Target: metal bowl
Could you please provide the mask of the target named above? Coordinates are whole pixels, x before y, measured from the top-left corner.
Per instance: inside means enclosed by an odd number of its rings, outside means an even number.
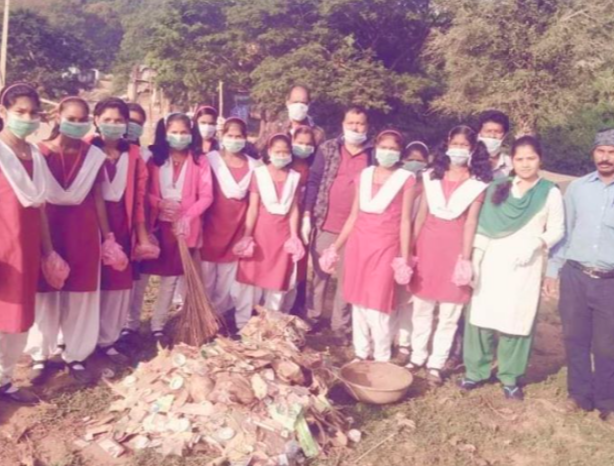
[[[397,402],[403,398],[406,394],[413,381],[413,376],[408,370],[390,363],[370,361],[358,361],[347,364],[341,368],[340,377],[351,396],[357,400],[367,403],[376,404],[385,404]]]

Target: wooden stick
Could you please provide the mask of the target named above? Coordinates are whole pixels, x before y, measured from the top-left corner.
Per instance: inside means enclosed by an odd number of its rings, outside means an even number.
[[[357,459],[356,458],[355,463],[359,463],[362,459],[375,450],[390,440],[398,434],[398,432],[395,432],[368,450]]]

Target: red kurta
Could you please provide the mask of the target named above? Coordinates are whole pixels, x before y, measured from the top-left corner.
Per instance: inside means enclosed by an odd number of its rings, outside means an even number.
[[[101,169],[91,190],[80,205],[63,206],[50,204],[46,207],[52,241],[54,249],[70,265],[70,274],[62,290],[70,292],[95,292],[99,286],[99,272],[101,264],[100,251],[101,238],[94,193],[96,185],[103,182],[103,173]],[[63,155],[53,152],[46,146],[41,144],[39,148],[44,156],[51,172],[60,185],[66,189],[76,177],[82,166],[90,146],[84,143],[79,154]],[[57,291],[48,284],[41,275],[39,286],[39,292],[46,292]]]
[[[222,263],[236,262],[237,258],[231,251],[234,246],[243,236],[245,227],[245,219],[249,201],[249,193],[241,200],[226,198],[214,173],[213,178],[213,202],[204,215],[203,238],[203,245],[201,249],[201,260],[209,262]],[[239,183],[247,174],[250,169],[246,160],[244,166],[238,168],[228,167],[235,181]]]
[[[400,255],[400,234],[403,200],[403,194],[415,184],[415,177],[410,177],[382,214],[376,214],[359,211],[355,225],[348,239],[344,254],[345,258],[343,291],[345,300],[349,303],[390,314],[395,308],[395,291],[396,287],[393,270],[391,266],[393,259]],[[372,196],[376,195],[383,185],[373,182]]]
[[[128,217],[124,195],[118,202],[105,201],[107,215],[110,231],[114,233],[115,238],[117,242],[123,249],[126,254],[130,257],[132,234],[128,221]],[[118,271],[109,266],[102,265],[101,290],[109,291],[126,290],[132,289],[134,273],[131,261],[124,271]],[[115,164],[107,160],[103,167],[107,172],[110,182],[114,179],[117,171]]]
[[[283,245],[290,237],[290,220],[291,210],[285,215],[277,215],[269,213],[261,200],[259,207],[258,214],[253,234],[254,241],[256,245],[254,254],[252,258],[240,260],[237,273],[237,282],[275,291],[288,291],[294,266],[289,254],[284,251]],[[275,189],[278,197],[280,197],[286,181],[274,181]],[[251,180],[250,191],[260,193],[255,175]]]
[[[32,207],[24,208],[16,197],[12,188],[0,169],[0,239],[0,306],[0,332],[11,333],[22,333],[28,331],[34,321],[35,297],[40,269],[41,247],[41,230],[40,209]],[[32,178],[33,172],[33,161],[20,160]]]

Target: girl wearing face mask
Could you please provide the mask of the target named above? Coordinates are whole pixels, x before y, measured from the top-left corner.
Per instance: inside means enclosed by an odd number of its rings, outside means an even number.
[[[313,161],[316,147],[316,134],[313,128],[309,126],[300,126],[293,130],[292,139],[292,149],[293,161],[290,167],[300,174],[300,190],[299,199],[302,203],[309,173],[309,169]],[[290,312],[293,308],[296,314],[303,316],[305,309],[308,261],[308,257],[303,257],[297,265],[297,270],[296,285],[285,295],[283,306],[284,312]],[[300,204],[301,211],[303,206]],[[299,232],[301,227],[299,224]]]
[[[512,148],[512,160],[515,176],[497,180],[489,187],[481,213],[473,253],[473,261],[476,272],[473,295],[465,329],[464,346],[465,378],[459,381],[459,386],[466,391],[476,388],[491,377],[491,368],[496,345],[498,366],[497,377],[502,384],[505,397],[514,400],[523,400],[523,393],[518,381],[525,373],[529,360],[544,268],[543,255],[563,237],[565,227],[562,194],[554,183],[542,179],[539,174],[542,158],[540,143],[533,136],[524,136],[515,141]]]
[[[138,146],[130,143],[120,135],[120,128],[125,131],[130,120],[129,106],[119,98],[108,98],[98,103],[94,110],[94,122],[98,130],[98,135],[92,140],[92,144],[102,149],[107,157],[103,169],[103,193],[110,230],[115,239],[125,252],[136,260],[155,259],[159,253],[159,249],[150,243],[145,221],[145,201],[148,174]],[[128,261],[123,271],[107,265],[102,266],[100,317],[100,333],[98,343],[101,352],[114,362],[120,364],[128,364],[128,359],[118,351],[121,347],[116,344],[128,317],[135,274],[139,273],[134,262]]]
[[[193,127],[193,136],[195,152],[201,154],[206,154],[214,150],[219,151],[220,149],[219,142],[216,137],[218,113],[216,109],[210,106],[201,106],[196,111],[193,117],[194,126]]]
[[[58,119],[49,139],[39,146],[51,173],[48,184],[46,210],[49,222],[52,241],[57,250],[70,266],[70,273],[61,291],[56,285],[46,280],[41,282],[37,296],[36,323],[30,332],[28,351],[34,362],[30,376],[33,384],[43,383],[49,374],[48,359],[56,349],[60,332],[65,346],[62,356],[72,376],[79,382],[87,383],[93,380],[93,374],[86,368],[85,361],[95,349],[100,329],[100,263],[122,270],[127,266],[127,259],[109,227],[103,191],[104,177],[103,167],[107,158],[103,151],[81,139],[90,131],[89,105],[80,97],[68,97],[61,101],[58,110]],[[120,130],[122,136],[125,131],[125,125]]]
[[[436,153],[432,168],[423,173],[424,192],[415,225],[417,263],[410,289],[414,296],[412,343],[412,354],[408,368],[413,371],[426,364],[428,382],[434,386],[440,385],[443,381],[441,372],[449,354],[463,306],[469,301],[471,293],[470,283],[472,278],[471,255],[478,217],[484,196],[484,192],[492,178],[488,153],[483,143],[478,141],[476,132],[468,126],[458,126],[451,130],[446,144]],[[429,356],[428,345],[432,330],[433,316],[437,305],[439,305],[439,318],[434,334],[432,351]]]
[[[35,296],[41,268],[47,278],[53,282],[56,277],[46,274],[61,265],[67,273],[67,266],[52,248],[44,211],[48,174],[43,156],[35,145],[27,142],[27,138],[40,126],[40,99],[34,88],[26,83],[15,83],[5,88],[0,95],[0,196],[2,200],[0,205],[0,305],[2,310],[0,314],[0,399],[25,404],[35,403],[38,398],[25,390],[12,386],[12,378],[15,367],[26,346],[28,333],[35,319]]]
[[[267,152],[264,157],[266,165],[255,168],[250,187],[250,200],[247,214],[244,237],[236,244],[233,250],[240,258],[237,275],[237,282],[233,290],[233,297],[235,302],[237,327],[241,329],[249,320],[253,307],[264,300],[264,305],[267,309],[281,311],[284,296],[290,287],[295,276],[295,265],[304,255],[304,248],[298,237],[299,207],[298,203],[300,176],[297,172],[289,168],[292,162],[291,141],[286,134],[278,134],[271,137],[267,144]]]
[[[139,146],[141,157],[145,163],[147,163],[152,154],[147,147],[141,145],[141,141],[144,131],[144,126],[147,120],[146,112],[140,104],[131,102],[127,104],[129,112],[129,118],[126,137],[129,143]]]
[[[401,134],[393,130],[385,130],[376,137],[375,155],[377,166],[364,169],[358,177],[352,211],[339,236],[331,248],[327,249],[320,260],[320,265],[324,270],[331,269],[338,252],[347,240],[345,248],[345,273],[342,285],[345,300],[353,305],[352,320],[353,345],[356,357],[362,360],[372,357],[377,361],[390,361],[392,340],[391,317],[395,309],[396,284],[408,285],[412,273],[409,262],[411,231],[411,218],[415,181],[414,174],[401,168],[401,154],[404,146]]]
[[[203,229],[203,243],[200,253],[202,261],[202,271],[205,288],[215,308],[220,315],[232,309],[231,291],[236,275],[238,258],[233,252],[233,248],[243,236],[249,200],[249,187],[253,171],[260,163],[244,154],[243,150],[247,135],[247,126],[243,120],[236,118],[230,118],[225,121],[222,132],[222,150],[210,150],[206,156],[209,161],[213,174],[214,201],[204,216]]]
[[[206,157],[198,157],[192,147],[192,123],[189,117],[182,113],[172,113],[157,123],[154,145],[150,146],[153,156],[148,163],[150,186],[149,194],[151,227],[160,245],[160,254],[158,259],[144,262],[142,268],[143,273],[161,276],[157,299],[154,305],[151,327],[154,338],[163,346],[167,346],[170,341],[163,331],[178,279],[184,274],[179,251],[177,236],[183,236],[189,248],[199,247],[202,240],[202,215],[211,205],[213,198],[211,169]]]

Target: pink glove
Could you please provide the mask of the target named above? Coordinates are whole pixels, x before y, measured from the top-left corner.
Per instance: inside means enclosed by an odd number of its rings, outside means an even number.
[[[62,289],[70,273],[70,266],[53,250],[48,256],[42,259],[41,267],[43,275],[49,285],[56,289]]]
[[[114,270],[121,271],[125,270],[128,265],[129,261],[121,246],[116,241],[113,233],[109,233],[102,245],[102,260],[103,264],[112,267]]]
[[[398,257],[392,260],[391,266],[394,272],[394,278],[397,284],[402,285],[407,285],[410,281],[413,273],[412,269],[402,257]]]
[[[252,236],[245,236],[240,240],[236,243],[232,250],[233,254],[240,258],[249,258],[253,257],[254,252],[255,248],[255,243]]]
[[[190,232],[190,221],[187,217],[183,217],[173,223],[173,230],[174,234],[178,237],[182,236],[185,237],[189,236]]]
[[[319,265],[322,270],[323,271],[328,274],[332,274],[336,267],[337,263],[339,260],[339,256],[335,247],[334,244],[323,251],[323,252],[319,259]]]
[[[287,240],[284,244],[284,251],[292,256],[293,262],[298,262],[304,257],[305,253],[305,249],[300,239],[296,236],[292,236],[291,238]]]
[[[160,211],[158,216],[159,220],[169,222],[175,222],[178,218],[181,210],[181,206],[179,202],[175,201],[167,200],[162,200],[159,204],[159,209]]]
[[[452,278],[452,282],[457,286],[465,286],[470,285],[473,275],[473,269],[472,262],[459,256],[454,271]]]
[[[133,254],[133,260],[139,261],[146,260],[154,260],[158,258],[160,254],[160,248],[156,245],[152,243],[148,243],[144,244],[139,243],[135,248]]]

